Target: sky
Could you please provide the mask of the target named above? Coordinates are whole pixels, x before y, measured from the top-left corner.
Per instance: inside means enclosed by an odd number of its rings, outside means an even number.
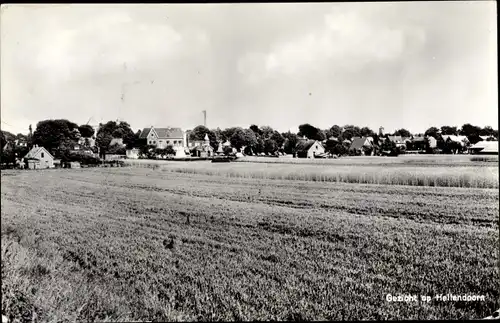
[[[376,131],[383,125],[387,133],[403,127],[418,134],[432,126],[472,124],[498,129],[498,99],[496,1],[450,2],[434,2],[191,4],[120,4],[2,5],[0,20],[1,42],[1,129],[16,133],[27,133],[29,125],[45,119],[66,119],[79,124],[96,124],[116,119],[127,121],[135,131],[145,127],[180,127],[185,131],[203,123],[203,110],[207,111],[208,128],[239,126],[268,125],[280,131],[298,131],[298,124],[309,123],[322,129],[349,124],[369,127]]]

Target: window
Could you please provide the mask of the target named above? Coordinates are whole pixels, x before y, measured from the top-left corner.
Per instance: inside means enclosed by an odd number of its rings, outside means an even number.
[[[159,143],[162,143],[164,141],[160,140]]]
[[[41,155],[41,158],[44,158],[44,153],[42,151]]]
[[[167,141],[167,144],[170,144],[170,141]]]
[[[150,139],[149,144],[152,144],[152,141]]]
[[[156,141],[153,141],[153,144],[156,144]]]

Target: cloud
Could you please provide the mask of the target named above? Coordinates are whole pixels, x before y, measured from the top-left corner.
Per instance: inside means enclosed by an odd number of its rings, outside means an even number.
[[[334,10],[324,16],[324,22],[321,28],[299,35],[294,40],[276,43],[269,52],[262,54],[250,53],[240,59],[243,67],[240,72],[249,74],[250,81],[256,81],[257,77],[265,78],[278,73],[292,75],[308,72],[319,72],[327,65],[338,70],[356,71],[371,63],[378,63],[389,62],[400,59],[421,49],[425,42],[425,32],[418,27],[401,25],[395,26],[381,24],[374,21],[371,16],[357,11]]]

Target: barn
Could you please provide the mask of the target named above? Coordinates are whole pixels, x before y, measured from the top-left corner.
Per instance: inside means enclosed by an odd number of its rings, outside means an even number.
[[[485,154],[494,155],[498,155],[498,141],[481,141],[470,147],[469,150],[471,154],[482,154],[487,155]]]
[[[300,158],[315,158],[316,155],[320,155],[325,153],[325,149],[322,144],[318,141],[314,140],[302,140],[297,143],[296,149],[297,157]]]
[[[25,167],[29,169],[39,169],[54,168],[54,158],[44,147],[40,147],[36,144],[24,157]]]

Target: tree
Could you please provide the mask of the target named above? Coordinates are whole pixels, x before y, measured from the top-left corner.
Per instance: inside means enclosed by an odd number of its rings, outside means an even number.
[[[50,120],[45,120],[38,122],[36,129],[33,135],[33,144],[36,144],[45,148],[57,158],[62,158],[61,154],[67,154],[65,150],[72,149],[78,140],[77,134],[74,130],[78,128],[78,125],[65,119]]]
[[[216,138],[217,142],[226,141],[227,139],[223,137],[222,130],[220,128],[216,128],[211,130],[214,134]]]
[[[284,148],[284,150],[286,154],[292,154],[295,152],[295,148],[297,144],[298,140],[298,136],[295,134],[289,131],[287,132],[282,133],[282,137],[284,138],[284,144],[283,142]]]
[[[329,130],[327,134],[328,138],[333,137],[338,138],[342,133],[342,129],[341,127],[337,125],[333,125]]]
[[[407,130],[403,128],[400,129],[395,131],[394,135],[396,136],[407,137],[411,137],[411,133]]]
[[[334,150],[338,143],[336,140],[333,140],[327,139],[325,146],[325,151],[331,154],[334,154]]]
[[[128,149],[132,148],[136,143],[137,138],[137,134],[133,132],[128,123],[123,121],[117,123],[114,121],[110,121],[105,124],[101,124],[96,137],[96,143],[100,149],[101,155],[103,158],[110,148],[109,145],[113,138],[122,138],[124,143]]]
[[[233,134],[230,139],[231,145],[237,149],[240,150],[243,146],[247,146],[251,148],[256,147],[257,143],[257,138],[252,130],[248,129],[246,129],[238,128]]]
[[[82,125],[78,127],[80,134],[83,138],[91,138],[95,133],[94,129],[92,126],[88,125]]]
[[[239,127],[231,127],[224,129],[221,133],[222,141],[230,141],[230,140],[233,135],[238,129],[243,129]]]
[[[260,135],[264,138],[262,139],[267,139],[271,137],[274,132],[274,129],[272,127],[268,126],[264,126],[260,128],[261,133]]]
[[[231,147],[225,146],[223,149],[223,151],[224,155],[228,156],[232,154],[233,152],[233,151]]]
[[[275,141],[271,139],[266,139],[265,142],[265,146],[264,150],[266,154],[274,154],[278,149],[278,147]]]
[[[342,134],[343,139],[353,140],[351,139],[354,137],[359,137],[361,136],[361,132],[359,127],[351,125],[345,125]]]
[[[430,127],[430,128],[426,130],[424,134],[425,136],[429,136],[433,137],[437,139],[439,136],[439,129],[436,127]]]
[[[336,143],[334,147],[332,151],[332,152],[334,155],[343,156],[347,154],[348,150],[345,146],[339,143]]]
[[[374,131],[373,131],[368,127],[364,127],[360,129],[360,135],[363,137],[372,137],[376,135]]]
[[[298,136],[301,137],[305,136],[307,138],[313,140],[317,140],[321,141],[325,139],[325,137],[323,133],[320,129],[313,126],[307,123],[299,125],[299,131]]]
[[[467,123],[462,126],[460,130],[460,135],[463,135],[468,137],[473,136],[479,136],[481,129],[480,127],[472,125],[469,123]]]
[[[208,135],[210,143],[210,144],[214,149],[218,149],[218,145],[217,136],[213,132],[206,127],[202,125],[200,125],[196,127],[189,133],[189,140],[196,141],[201,141],[205,140],[205,135]]]
[[[387,138],[386,138],[382,144],[380,148],[383,154],[388,154],[391,156],[398,156],[400,152],[396,144]]]
[[[441,135],[457,135],[458,133],[457,127],[446,126],[442,126],[441,129]]]
[[[108,150],[110,143],[113,138],[112,135],[105,131],[99,131],[96,138],[96,144],[99,148],[100,152],[100,157],[105,159],[105,155]]]
[[[250,126],[249,129],[253,131],[255,134],[260,136],[261,134],[262,136],[262,132],[257,125],[254,124]]]
[[[121,128],[116,128],[112,133],[113,138],[123,138],[124,134],[124,130]]]
[[[133,148],[139,148],[147,146],[147,138],[142,138],[140,137],[141,133],[141,130],[139,130],[135,133],[132,145],[132,147],[127,147],[128,149]]]
[[[126,148],[118,144],[114,144],[107,149],[107,153],[111,154],[120,155],[125,155],[126,153]]]
[[[285,139],[278,131],[272,131],[274,132],[270,135],[269,139],[274,140],[276,144],[278,149],[281,149],[283,146]]]
[[[480,130],[479,135],[484,136],[490,136],[494,135],[495,131],[491,126],[486,126]]]
[[[255,146],[256,147],[246,147],[251,151],[252,151],[257,154],[263,153],[265,150],[265,141],[260,137],[257,138],[257,142]]]
[[[165,155],[169,156],[171,155],[175,155],[176,152],[175,151],[172,145],[168,145],[165,149]]]

